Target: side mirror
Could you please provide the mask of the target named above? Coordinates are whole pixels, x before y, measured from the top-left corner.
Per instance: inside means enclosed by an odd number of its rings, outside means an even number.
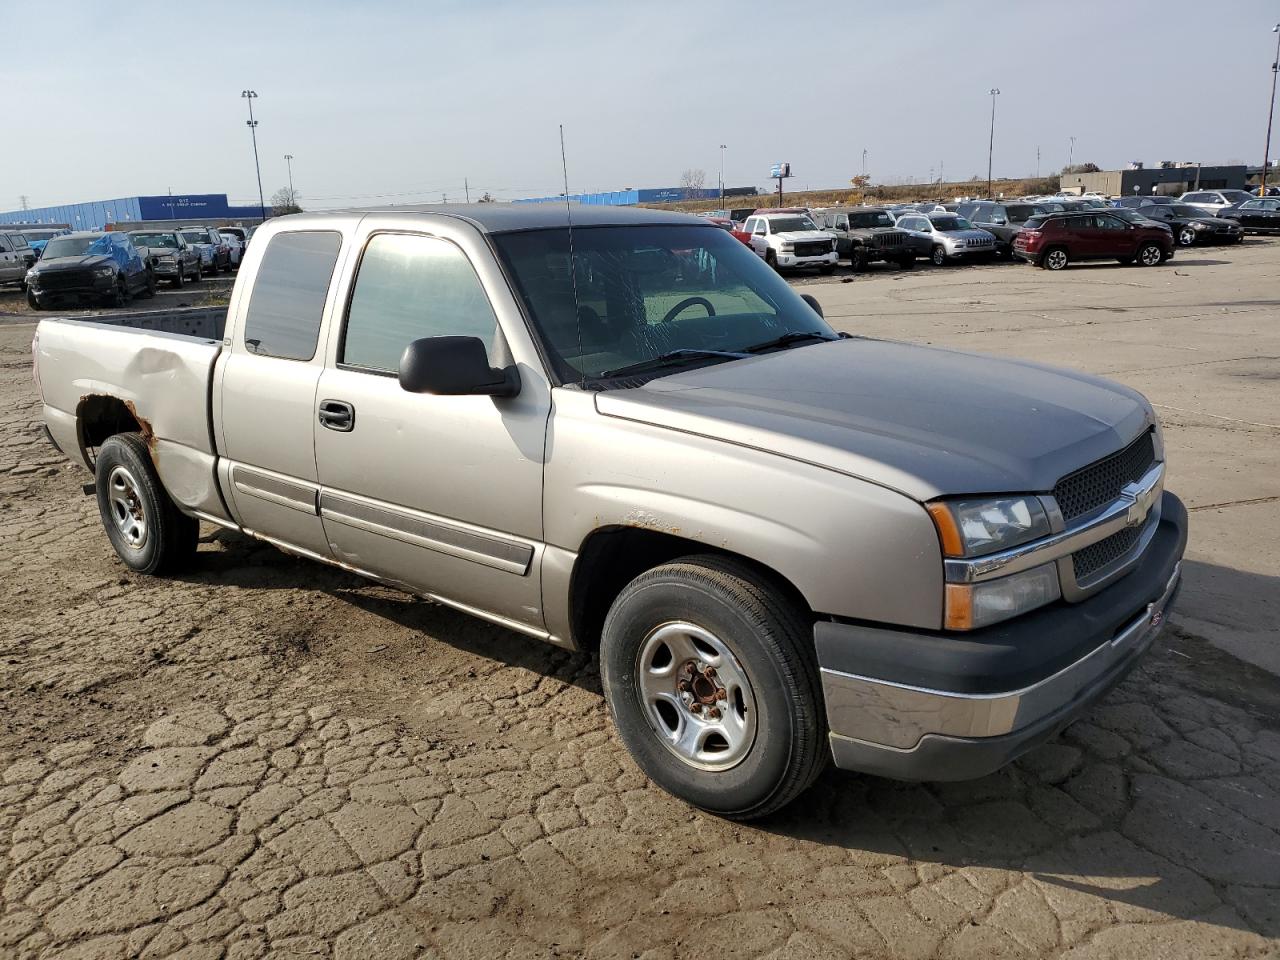
[[[398,379],[402,389],[414,393],[428,393],[440,395],[481,395],[508,397],[517,395],[521,385],[514,366],[503,369],[491,368],[483,342],[479,338],[466,336],[439,336],[415,340],[406,347],[399,361]]]
[[[824,314],[822,306],[816,298],[809,294],[801,294],[801,299],[805,301],[820,317],[824,317]]]
[[[993,217],[991,222],[996,225],[1007,225],[1007,221],[1005,218],[996,216],[998,217]]]

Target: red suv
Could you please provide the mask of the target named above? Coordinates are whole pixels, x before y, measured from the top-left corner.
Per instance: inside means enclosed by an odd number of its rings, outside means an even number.
[[[1159,224],[1147,226],[1123,220],[1100,210],[1088,213],[1074,212],[1040,215],[1027,220],[1013,242],[1014,255],[1049,270],[1062,270],[1074,261],[1105,259],[1116,259],[1122,264],[1136,263],[1143,266],[1150,266],[1165,262],[1173,255],[1174,247],[1171,233]]]

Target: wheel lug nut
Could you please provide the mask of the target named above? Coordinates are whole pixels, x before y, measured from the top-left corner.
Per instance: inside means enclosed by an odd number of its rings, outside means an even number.
[[[725,700],[727,697],[727,692],[722,688],[717,690],[715,696],[716,700]]]
[[[704,669],[703,673],[705,677],[710,678],[715,677],[716,673],[714,666],[707,665]]]
[[[712,707],[708,712],[708,717],[713,720],[717,720],[720,719],[720,712],[718,708]]]
[[[695,701],[690,708],[693,713],[700,713],[702,710],[702,704]]]

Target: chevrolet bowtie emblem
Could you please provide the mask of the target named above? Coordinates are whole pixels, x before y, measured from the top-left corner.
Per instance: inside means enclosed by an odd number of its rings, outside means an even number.
[[[1127,510],[1125,522],[1127,528],[1139,525],[1144,522],[1150,510],[1159,489],[1158,484],[1143,491],[1137,484],[1130,484],[1123,489],[1122,495],[1132,500]]]

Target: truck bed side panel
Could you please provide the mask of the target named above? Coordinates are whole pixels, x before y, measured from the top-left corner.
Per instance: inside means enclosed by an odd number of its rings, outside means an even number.
[[[221,350],[221,344],[185,335],[127,329],[114,325],[77,321],[49,320],[39,324],[39,369],[45,405],[45,417],[56,442],[68,456],[92,469],[77,423],[86,402],[96,396],[114,397],[128,406],[141,426],[162,482],[175,502],[188,509],[226,518],[215,476],[216,453],[210,426],[210,386],[214,365]]]

